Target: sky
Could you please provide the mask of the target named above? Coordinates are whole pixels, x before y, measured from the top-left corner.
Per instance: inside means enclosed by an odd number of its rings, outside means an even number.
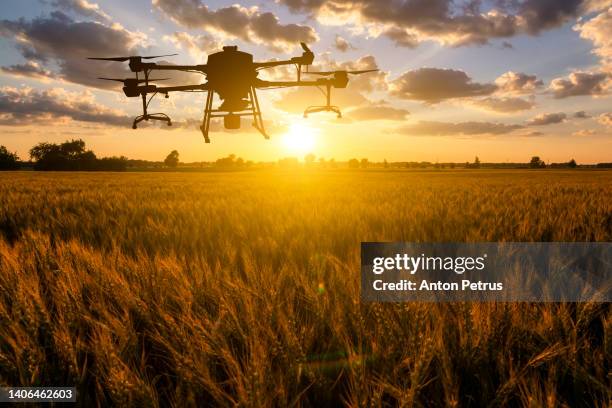
[[[209,161],[232,154],[258,162],[290,157],[302,158],[309,153],[338,160],[366,157],[374,161],[399,161],[466,162],[477,156],[484,162],[526,162],[536,154],[547,162],[564,162],[573,158],[579,163],[612,162],[612,0],[362,0],[356,1],[334,0],[218,1],[186,0],[3,0],[0,4],[0,143],[27,161],[30,148],[38,143],[80,138],[99,156],[125,156],[136,159],[161,160],[172,150],[178,150],[182,162]],[[227,45],[237,45],[240,50],[252,53],[256,62],[302,55],[299,41],[307,42],[316,56],[311,71],[379,69],[375,72],[352,77],[346,89],[332,89],[332,103],[342,108],[342,119],[329,112],[313,114],[304,120],[302,113],[307,106],[324,104],[324,96],[315,88],[259,89],[258,94],[270,140],[265,140],[245,118],[239,131],[224,130],[221,123],[214,123],[208,145],[199,130],[205,93],[171,93],[169,99],[153,98],[149,112],[164,112],[172,118],[174,127],[149,123],[133,131],[131,120],[142,112],[139,98],[127,98],[121,91],[122,84],[96,79],[101,77],[132,78],[126,63],[90,61],[87,57],[176,54],[155,61],[173,64],[206,64],[207,56]],[[162,72],[170,78],[164,85],[206,83],[205,75]],[[261,79],[295,79],[293,69],[281,68],[260,72]]]

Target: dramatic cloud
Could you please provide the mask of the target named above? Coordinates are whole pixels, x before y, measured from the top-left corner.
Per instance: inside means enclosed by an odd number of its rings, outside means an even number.
[[[507,71],[495,80],[499,92],[511,94],[527,94],[535,92],[539,88],[543,86],[543,82],[534,75],[530,75],[523,73],[519,73],[511,71]]]
[[[44,90],[36,90],[26,87],[16,88],[3,86],[0,90],[0,125],[21,125],[42,124],[47,126],[68,120],[102,124],[112,126],[129,126],[131,119],[119,110],[111,109],[96,102],[93,96],[89,91],[84,92],[68,92],[60,88],[55,88]]]
[[[541,126],[560,123],[565,121],[568,116],[564,113],[550,113],[546,114],[542,114],[538,115],[532,119],[527,122],[527,125],[532,126]]]
[[[404,126],[398,129],[399,133],[418,136],[462,136],[485,135],[495,135],[506,134],[524,127],[520,125],[510,125],[501,123],[483,122],[464,122],[456,123],[429,121],[421,121],[420,123]]]
[[[496,89],[495,84],[483,84],[474,82],[465,72],[451,69],[427,68],[422,68],[415,70],[406,72],[391,83],[391,94],[402,99],[409,99],[423,101],[429,103],[437,103],[447,99],[479,96],[492,94]]]
[[[525,99],[513,97],[503,97],[499,98],[495,97],[487,97],[487,98],[475,100],[471,103],[476,106],[486,110],[501,113],[512,113],[532,109],[535,105],[534,99]]]
[[[608,113],[605,113],[601,114],[598,118],[598,122],[603,125],[606,126],[612,126],[612,112]]]
[[[566,78],[556,78],[551,81],[550,88],[555,98],[560,99],[573,96],[592,95],[605,95],[610,87],[610,75],[603,72],[573,72]]]
[[[27,77],[39,79],[43,80],[47,80],[55,76],[51,71],[44,68],[38,63],[34,61],[29,61],[24,64],[17,64],[4,67],[0,67],[0,71],[10,75],[21,77]]]
[[[489,39],[510,37],[520,34],[537,34],[542,31],[560,26],[579,15],[584,9],[580,0],[522,0],[485,2],[479,1],[470,1],[459,4],[450,0],[284,0],[278,0],[295,12],[305,12],[315,17],[321,24],[350,25],[365,27],[373,35],[386,35],[401,45],[414,46],[415,42],[431,39],[444,44],[458,45],[487,43]],[[398,41],[398,38],[407,40],[414,37],[414,41]]]
[[[223,45],[214,38],[208,35],[192,35],[186,32],[175,32],[171,35],[165,35],[163,39],[171,43],[179,49],[185,49],[196,59],[203,59],[205,56],[222,50]]]
[[[374,104],[355,108],[348,111],[346,116],[352,119],[361,121],[380,120],[392,120],[396,121],[405,120],[409,113],[407,110],[393,107],[385,104]]]
[[[352,46],[347,40],[340,36],[336,36],[335,39],[334,45],[336,49],[342,52],[345,52],[353,48]]]
[[[98,4],[94,3],[91,3],[86,0],[52,0],[51,5],[57,8],[67,12],[72,12],[86,17],[90,17],[98,20],[105,21],[110,21],[110,17],[106,13],[102,11]]]
[[[280,23],[278,18],[271,12],[259,12],[256,7],[248,8],[237,5],[212,10],[206,5],[197,0],[152,0],[153,5],[164,14],[178,24],[187,28],[215,32],[222,36],[265,45],[276,51],[292,48],[302,42],[311,43],[318,40],[318,36],[312,28],[296,24],[290,24],[284,25]]]
[[[25,58],[53,71],[63,80],[101,88],[108,88],[112,85],[108,82],[97,80],[97,76],[117,77],[121,78],[134,76],[127,69],[125,65],[116,62],[90,61],[85,58],[93,56],[113,56],[138,55],[136,46],[143,42],[144,35],[131,32],[116,24],[110,26],[96,22],[77,22],[61,12],[55,11],[48,17],[39,17],[29,21],[22,19],[16,21],[0,20],[0,37],[14,40],[18,49]]]

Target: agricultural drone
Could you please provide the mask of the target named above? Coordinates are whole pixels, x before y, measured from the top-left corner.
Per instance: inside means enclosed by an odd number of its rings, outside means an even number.
[[[166,65],[142,61],[157,58],[173,56],[178,54],[147,56],[88,58],[94,60],[125,62],[129,61],[129,69],[135,73],[135,78],[122,79],[110,78],[99,79],[123,82],[123,91],[127,97],[142,97],[143,114],[135,118],[132,128],[136,129],[139,122],[152,120],[165,121],[169,127],[172,123],[170,117],[164,113],[148,113],[148,106],[155,95],[162,94],[167,98],[170,92],[207,92],[201,129],[206,143],[210,143],[209,134],[211,118],[223,117],[225,129],[240,129],[240,116],[253,116],[253,126],[268,140],[269,137],[265,130],[256,89],[274,89],[292,87],[318,87],[325,93],[326,105],[308,107],[304,112],[304,117],[311,113],[327,111],[336,113],[337,117],[341,118],[341,111],[337,106],[331,105],[331,88],[346,88],[350,76],[376,71],[376,69],[353,71],[340,70],[323,72],[310,72],[301,70],[313,63],[314,55],[305,43],[300,43],[303,51],[301,56],[285,60],[258,62],[253,62],[253,55],[238,50],[237,46],[225,46],[222,51],[209,55],[207,63],[200,65]],[[150,79],[151,71],[161,71],[180,71],[204,74],[207,82],[200,84],[161,87],[152,83],[169,78]],[[257,78],[259,71],[285,65],[295,65],[297,76],[296,81],[268,81]],[[217,108],[213,108],[213,98],[215,92],[222,102]],[[302,80],[302,75],[317,75],[323,77],[313,80]]]

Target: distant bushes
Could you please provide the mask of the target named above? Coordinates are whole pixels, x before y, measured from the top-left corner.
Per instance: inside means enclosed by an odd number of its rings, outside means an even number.
[[[30,156],[34,162],[34,169],[46,171],[50,170],[55,171],[126,171],[128,161],[126,157],[111,157],[98,159],[92,150],[86,150],[84,141],[79,139],[67,141],[61,144],[41,143],[30,149]]]

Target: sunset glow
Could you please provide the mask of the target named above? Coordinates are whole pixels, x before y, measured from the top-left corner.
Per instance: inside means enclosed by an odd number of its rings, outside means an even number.
[[[311,152],[316,144],[316,131],[309,126],[301,123],[297,123],[291,125],[287,132],[283,136],[283,144],[289,153],[301,155]]]

